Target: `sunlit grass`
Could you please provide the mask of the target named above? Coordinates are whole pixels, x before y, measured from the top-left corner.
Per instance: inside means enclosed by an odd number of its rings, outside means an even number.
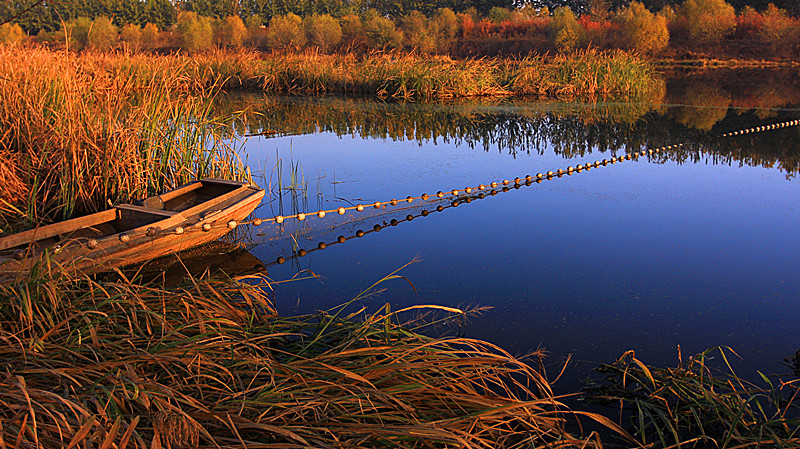
[[[388,306],[371,315],[343,306],[316,314],[281,318],[269,299],[269,284],[195,279],[173,290],[130,282],[52,277],[46,268],[30,277],[0,286],[0,354],[4,372],[0,376],[0,440],[22,447],[65,447],[72,444],[125,447],[391,447],[593,447],[597,436],[575,437],[565,427],[573,415],[561,404],[541,372],[490,343],[464,338],[430,338],[418,333],[420,323],[400,318],[419,309],[391,312]],[[399,277],[392,274],[354,299],[365,299],[380,283]],[[438,312],[463,316],[461,310],[437,307]]]
[[[3,187],[0,191],[0,217],[8,225],[29,226],[48,220],[58,220],[107,208],[110,203],[126,202],[175,187],[197,177],[241,178],[242,170],[235,153],[220,143],[208,107],[209,90],[185,75],[188,60],[150,58],[128,59],[123,55],[85,54],[79,56],[36,49],[24,49],[0,46],[0,152]]]
[[[569,55],[558,55],[554,57],[534,56],[517,59],[452,60],[446,57],[423,57],[412,54],[373,54],[360,58],[350,55],[325,55],[314,53],[268,55],[250,77],[262,78],[262,88],[268,92],[319,93],[329,92],[367,94],[387,98],[407,100],[429,100],[476,97],[536,96],[567,98],[583,97],[643,100],[652,100],[654,94],[663,97],[664,84],[647,62],[622,52],[604,52],[586,50]]]

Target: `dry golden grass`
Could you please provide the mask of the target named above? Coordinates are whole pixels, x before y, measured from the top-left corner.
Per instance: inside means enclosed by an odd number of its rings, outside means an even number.
[[[55,447],[180,448],[211,447],[233,448],[300,447],[597,447],[596,435],[579,438],[567,432],[567,422],[576,418],[555,397],[546,378],[538,370],[490,343],[464,338],[428,338],[397,323],[404,311],[389,312],[388,306],[371,315],[348,312],[347,305],[313,315],[286,318],[278,316],[268,297],[269,285],[248,282],[197,280],[173,290],[127,282],[52,277],[46,262],[31,277],[0,286],[0,441],[12,447]]]
[[[123,202],[176,186],[198,176],[241,177],[235,154],[216,142],[211,118],[207,116],[208,92],[182,73],[190,62],[150,57],[146,60],[126,59],[123,55],[85,54],[80,56],[37,49],[0,46],[0,152],[3,186],[0,192],[0,219],[30,225],[45,220],[55,220],[108,208],[108,202]]]

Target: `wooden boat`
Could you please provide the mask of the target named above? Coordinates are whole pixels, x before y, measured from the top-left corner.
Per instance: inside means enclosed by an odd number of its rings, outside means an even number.
[[[0,239],[0,278],[9,278],[29,271],[45,254],[47,259],[62,266],[69,272],[92,273],[146,261],[172,253],[188,249],[216,239],[227,233],[255,210],[265,194],[264,190],[248,183],[214,179],[203,179],[189,183],[174,190],[142,200],[134,204],[123,204],[102,212],[36,228]]]

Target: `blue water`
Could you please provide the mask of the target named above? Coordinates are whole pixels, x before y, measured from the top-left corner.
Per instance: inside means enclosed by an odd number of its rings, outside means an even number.
[[[684,136],[674,131],[662,137],[664,143],[695,142],[694,158],[672,152],[595,168],[499,193],[422,217],[393,226],[333,245],[340,218],[330,213],[325,219],[309,218],[310,236],[300,236],[294,249],[312,249],[323,240],[329,247],[292,260],[292,245],[282,246],[287,263],[269,265],[269,275],[275,282],[313,273],[317,278],[276,284],[274,297],[281,314],[314,312],[346,302],[381,278],[413,261],[398,273],[405,277],[381,284],[381,291],[359,302],[371,311],[389,302],[394,310],[418,304],[489,308],[461,324],[432,331],[490,340],[517,356],[544,347],[554,365],[572,356],[565,384],[569,388],[598,363],[609,363],[629,349],[648,365],[675,365],[679,347],[684,357],[717,345],[731,346],[742,358],[734,363],[738,374],[755,378],[755,371],[785,376],[790,371],[779,363],[800,348],[800,185],[795,168],[716,156],[705,136],[687,126]],[[308,184],[302,209],[312,211],[475,186],[622,155],[629,150],[624,140],[602,152],[589,142],[582,157],[569,157],[544,134],[536,151],[521,145],[511,148],[458,139],[412,139],[363,137],[357,132],[329,132],[323,124],[308,134],[248,138],[243,148],[260,184],[277,188],[276,162],[281,161],[285,186],[291,164]],[[793,142],[779,152],[800,154],[798,127],[755,134],[725,143],[745,152],[762,140],[771,152],[770,142]],[[281,248],[257,238],[251,253],[271,264]],[[264,218],[280,213],[275,195],[256,212]],[[357,227],[368,232],[380,217],[339,229],[349,238]],[[277,225],[259,227],[259,233],[279,235]],[[656,119],[649,115],[640,120],[651,130]],[[735,115],[720,126],[736,129]],[[502,107],[502,113],[514,115],[514,107]],[[285,193],[283,214],[291,213]],[[557,114],[544,122],[559,122]]]

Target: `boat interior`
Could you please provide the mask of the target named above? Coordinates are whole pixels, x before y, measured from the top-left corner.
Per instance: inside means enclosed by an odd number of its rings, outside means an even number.
[[[0,239],[0,258],[9,257],[22,248],[29,254],[70,241],[82,242],[91,239],[98,239],[153,224],[206,203],[210,205],[243,187],[243,183],[223,180],[202,180],[195,181],[163,194],[153,196],[133,204],[120,204],[109,210],[41,227],[6,237]]]

